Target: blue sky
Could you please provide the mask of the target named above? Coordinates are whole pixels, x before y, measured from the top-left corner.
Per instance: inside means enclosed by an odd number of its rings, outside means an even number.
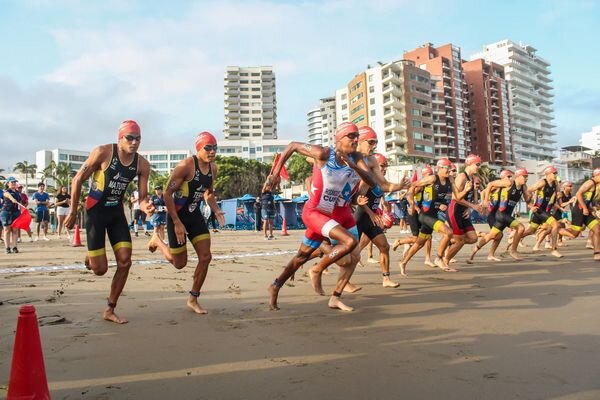
[[[223,73],[227,65],[273,65],[277,78],[278,122],[280,138],[304,139],[306,112],[318,104],[319,98],[330,95],[370,63],[400,59],[403,53],[428,41],[438,45],[450,42],[461,47],[465,60],[488,43],[506,39],[533,45],[541,56],[551,62],[555,89],[555,113],[559,145],[575,144],[581,133],[600,123],[600,81],[597,77],[600,55],[598,51],[600,8],[598,1],[510,1],[496,2],[420,0],[415,1],[239,1],[160,1],[0,0],[0,130],[4,151],[0,159],[0,168],[9,169],[15,161],[33,160],[36,149],[57,147],[85,149],[114,140],[119,121],[133,118],[140,122],[144,135],[143,148],[191,148],[194,135],[201,130],[209,130],[221,135],[223,124]]]

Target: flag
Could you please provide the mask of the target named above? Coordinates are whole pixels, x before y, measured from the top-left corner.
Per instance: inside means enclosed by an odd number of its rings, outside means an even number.
[[[30,229],[31,221],[32,223],[32,218],[29,212],[24,206],[21,210],[21,214],[14,220],[11,226],[11,227],[21,229],[27,231]]]
[[[413,183],[418,181],[418,176],[416,168],[413,172],[413,175],[411,181]]]
[[[280,171],[280,174],[279,174],[281,178],[287,181],[290,181],[290,179],[287,171],[285,167],[285,165],[283,165]],[[280,157],[280,154],[278,153],[277,152],[274,160],[273,163],[271,170],[271,172],[272,174],[275,167],[279,161]]]

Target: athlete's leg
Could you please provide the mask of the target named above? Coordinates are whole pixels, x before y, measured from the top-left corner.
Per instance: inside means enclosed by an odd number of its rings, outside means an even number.
[[[446,248],[454,237],[452,230],[448,225],[441,223],[435,225],[433,229],[442,235],[439,246],[438,247],[437,256],[434,262],[435,265],[441,269],[446,272],[456,272],[456,270],[448,267],[443,258]]]
[[[354,235],[340,225],[335,225],[329,233],[329,237],[337,243],[332,248],[329,254],[323,257],[310,271],[311,279],[313,287],[318,294],[325,294],[321,284],[321,276],[323,271],[330,265],[336,262],[343,257],[348,254],[356,247],[358,247],[358,241],[354,236]],[[360,253],[358,253],[359,258]]]
[[[515,230],[515,234],[511,245],[510,256],[514,259],[518,261],[523,260],[523,258],[519,255],[517,250],[523,234],[525,230],[524,226],[522,224],[518,223],[515,228],[514,224],[512,225]],[[513,222],[517,222],[516,220]]]
[[[117,262],[117,267],[111,283],[111,288],[106,308],[103,315],[104,319],[113,322],[120,324],[128,323],[128,320],[115,315],[114,310],[117,305],[120,296],[126,283],[131,265],[131,257],[132,251],[131,247],[123,246],[114,250],[115,257]]]
[[[285,283],[310,257],[315,250],[314,248],[302,243],[297,253],[288,263],[278,278],[276,278],[272,284],[270,284],[268,289],[270,296],[269,303],[271,310],[280,310],[277,304],[278,294],[280,289]]]
[[[380,266],[383,278],[382,286],[386,287],[390,287],[394,288],[400,285],[390,279],[389,260],[389,251],[390,247],[386,237],[383,233],[376,236],[372,241],[379,250],[380,254]]]
[[[360,250],[357,245],[344,257],[344,263],[339,263],[340,269],[335,288],[329,300],[328,305],[330,308],[339,309],[343,311],[353,311],[354,309],[341,302],[340,298],[353,273],[360,258]]]
[[[200,294],[200,291],[207,275],[209,265],[212,258],[210,249],[211,241],[209,234],[204,234],[197,238],[197,240],[193,239],[192,240],[194,248],[198,257],[198,262],[194,272],[192,288],[187,301],[187,306],[198,314],[207,314],[206,310],[199,306],[197,299]]]

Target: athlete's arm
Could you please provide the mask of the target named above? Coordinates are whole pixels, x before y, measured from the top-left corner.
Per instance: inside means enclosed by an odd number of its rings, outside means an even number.
[[[530,200],[531,202],[533,196],[527,189],[526,183],[525,185],[524,183],[523,188],[522,197],[526,203],[530,203]]]
[[[274,186],[278,185],[280,178],[280,173],[286,161],[296,152],[302,155],[321,161],[326,160],[329,155],[330,149],[321,146],[300,142],[291,142],[282,153],[277,163],[273,168],[272,172],[266,179]]]
[[[225,226],[224,214],[218,206],[216,198],[214,194],[214,182],[216,181],[218,174],[218,168],[215,162],[211,162],[211,169],[213,177],[212,183],[210,187],[206,190],[204,194],[204,198],[205,202],[209,205],[221,227]]]
[[[364,182],[371,187],[377,186],[377,183],[375,179],[373,174],[367,165],[362,157],[362,154],[356,151],[353,155],[357,161],[353,162],[352,158],[341,154],[341,159],[350,167],[355,170]]]
[[[578,203],[584,215],[589,215],[589,210],[587,206],[585,205],[585,201],[583,197],[583,194],[591,190],[592,188],[595,184],[596,183],[591,180],[587,180],[587,181],[583,183],[581,187],[577,190],[576,196]]]
[[[82,184],[90,178],[95,171],[102,169],[102,164],[111,154],[112,145],[102,145],[92,150],[89,157],[84,163],[73,179],[71,187],[71,207],[70,212],[65,221],[65,226],[70,229],[74,226],[79,208]]]
[[[401,183],[393,183],[388,181],[385,177],[376,159],[372,154],[367,157],[370,168],[376,182],[384,192],[396,192],[408,187],[410,183],[405,176]]]
[[[151,214],[154,208],[152,203],[148,201],[148,184],[150,172],[151,167],[148,161],[142,156],[138,156],[138,197],[138,201],[140,205],[140,209],[142,210],[147,214]]]
[[[540,180],[537,183],[530,187],[528,189],[529,192],[533,193],[542,188],[545,187],[546,183],[544,179]]]
[[[173,198],[173,194],[179,189],[184,181],[189,180],[193,177],[194,171],[195,169],[193,161],[193,157],[189,157],[178,164],[173,170],[170,176],[163,196],[167,210],[167,211],[173,222],[178,244],[182,244],[185,243],[185,237],[186,231],[178,215]]]

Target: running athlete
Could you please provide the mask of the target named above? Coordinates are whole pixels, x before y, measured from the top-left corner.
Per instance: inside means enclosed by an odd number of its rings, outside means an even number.
[[[74,178],[71,189],[71,210],[65,221],[65,227],[72,229],[76,221],[82,184],[92,177],[92,184],[85,204],[87,212],[86,227],[88,254],[84,264],[97,275],[103,275],[109,270],[105,246],[105,235],[107,234],[116,258],[117,268],[113,278],[106,308],[103,314],[104,319],[120,324],[128,323],[127,319],[119,317],[114,311],[116,307],[121,293],[126,283],[131,265],[132,243],[123,203],[126,190],[131,181],[138,177],[140,196],[142,209],[149,214],[153,207],[146,202],[150,164],[137,153],[141,138],[140,126],[134,121],[128,120],[121,123],[118,132],[118,142],[113,144],[105,144],[94,149]]]
[[[455,183],[458,192],[458,196],[453,195],[448,210],[449,222],[453,232],[453,242],[449,247],[445,255],[444,265],[447,265],[462,248],[466,244],[472,244],[477,242],[477,234],[471,220],[471,213],[469,208],[476,210],[480,213],[484,212],[478,202],[478,196],[476,188],[476,175],[481,164],[481,157],[471,154],[465,159],[465,171],[457,175]]]
[[[495,223],[495,216],[499,206],[499,202],[500,188],[490,186],[489,183],[482,193],[483,205],[487,210],[487,216],[486,220],[491,230]],[[495,254],[503,236],[503,232],[499,232],[495,236],[487,258],[490,261],[502,261]],[[513,173],[509,170],[502,170],[500,174],[500,180],[507,179],[513,179]],[[472,263],[472,257],[466,262],[468,263]],[[511,240],[509,236],[509,248],[510,246]]]
[[[456,272],[456,270],[451,268],[444,262],[443,253],[453,236],[452,230],[438,218],[438,214],[442,211],[441,207],[445,205],[447,194],[452,192],[458,199],[460,197],[455,185],[449,176],[452,164],[446,157],[437,161],[437,174],[425,177],[411,185],[411,191],[422,187],[423,192],[422,209],[419,215],[420,228],[418,237],[416,241],[406,253],[400,263],[401,270],[405,270],[407,264],[417,251],[422,248],[425,243],[431,236],[434,231],[443,234],[434,264],[443,271],[448,272]],[[463,192],[471,189],[471,182],[466,182]]]
[[[394,252],[399,245],[404,245],[403,257],[410,247],[413,244],[417,241],[421,224],[419,221],[419,213],[421,212],[422,202],[422,187],[410,187],[407,192],[406,196],[409,206],[407,210],[407,219],[410,229],[411,237],[396,240],[393,245]],[[433,267],[437,266],[431,261],[431,254],[432,242],[430,236],[425,245],[426,251],[424,264]],[[432,168],[428,165],[422,168],[421,173],[422,178],[433,175],[434,173]],[[407,275],[403,264],[400,261],[401,275],[405,276]]]
[[[375,186],[374,178],[357,149],[359,134],[358,126],[351,123],[341,123],[336,130],[336,149],[297,142],[293,142],[288,145],[268,178],[275,186],[278,182],[280,170],[292,154],[296,152],[314,159],[313,172],[310,185],[309,198],[303,209],[302,218],[307,228],[304,239],[297,253],[289,262],[282,273],[269,287],[271,310],[278,310],[277,300],[280,289],[284,284],[311,256],[327,236],[332,242],[332,248],[310,272],[313,287],[318,293],[322,294],[321,274],[328,266],[336,262],[341,267],[337,283],[328,303],[328,307],[350,312],[354,309],[341,302],[340,297],[353,272],[360,257],[358,246],[358,231],[350,207],[352,196],[356,191],[361,178],[371,187]]]
[[[354,214],[360,239],[359,246],[359,252],[363,250],[370,241],[379,249],[380,257],[380,263],[383,279],[382,286],[385,287],[397,288],[399,284],[391,280],[389,268],[389,251],[390,247],[384,231],[384,224],[381,216],[376,214],[381,202],[384,192],[379,185],[372,188],[361,182],[359,189],[359,193],[367,196],[367,204],[356,208]],[[388,164],[386,157],[380,154],[374,154],[381,171],[385,175]]]
[[[522,197],[528,203],[531,199],[531,195],[527,190],[526,182],[528,177],[528,172],[522,168],[518,168],[514,175],[508,171],[502,171],[503,178],[489,183],[483,193],[483,197],[484,205],[489,204],[489,194],[497,188],[498,203],[493,205],[492,211],[495,215],[487,221],[492,222],[490,232],[479,240],[472,252],[470,259],[471,262],[478,251],[490,241],[499,241],[502,237],[502,233],[505,228],[509,227],[515,230],[515,234],[513,238],[511,249],[509,253],[512,258],[518,261],[524,260],[517,252],[518,245],[525,229],[523,225],[513,217],[514,209]]]
[[[157,234],[159,239],[164,242],[165,240],[164,228],[166,224],[167,218],[167,211],[163,193],[163,189],[162,185],[156,185],[154,189],[155,189],[155,194],[151,197],[151,201],[155,211],[152,221],[154,228],[155,233]]]
[[[379,261],[383,276],[383,287],[395,287],[400,285],[390,280],[389,263],[389,245],[383,229],[384,225],[381,217],[375,214],[381,202],[384,192],[393,192],[401,190],[409,186],[409,182],[406,178],[400,183],[391,183],[385,178],[385,174],[388,164],[387,159],[382,154],[373,154],[378,143],[377,134],[372,128],[366,126],[359,129],[358,149],[375,179],[377,186],[370,188],[366,183],[362,182],[360,191],[367,194],[369,204],[365,207],[358,207],[354,215],[356,220],[360,238],[359,251],[361,251],[371,242],[376,245],[379,250],[380,256]]]
[[[542,241],[547,233],[551,235],[552,255],[556,257],[562,257],[557,248],[557,238],[559,233],[567,236],[572,237],[572,233],[560,228],[558,222],[550,214],[556,198],[556,194],[558,186],[557,181],[557,171],[553,166],[549,166],[544,169],[545,178],[540,180],[528,190],[533,193],[535,193],[530,208],[532,212],[529,225],[522,235],[523,238],[535,233],[539,226],[545,230],[545,234],[540,235]],[[537,246],[532,249],[536,251],[540,249]]]
[[[214,161],[217,150],[217,140],[210,132],[202,132],[196,136],[195,145],[196,155],[187,158],[179,163],[172,172],[169,181],[164,198],[168,212],[167,221],[168,247],[159,239],[157,234],[153,235],[148,244],[149,251],[153,252],[158,248],[167,260],[177,269],[181,269],[187,265],[188,258],[186,244],[186,234],[196,252],[198,259],[193,279],[192,288],[189,292],[187,306],[197,314],[207,314],[206,310],[199,305],[197,300],[207,275],[209,264],[212,258],[210,248],[211,242],[209,229],[201,210],[200,203],[204,200],[215,214],[220,226],[224,225],[223,212],[219,209],[214,194],[214,183],[217,177],[217,167]]]
[[[594,250],[594,260],[600,261],[600,226],[599,221],[596,217],[594,211],[594,207],[599,190],[600,180],[600,168],[593,169],[592,178],[584,182],[578,190],[576,194],[577,202],[572,211],[572,222],[570,228],[567,229],[573,237],[579,236],[586,226],[590,231],[590,235],[592,239],[592,243]]]
[[[561,229],[566,227],[565,220],[567,220],[567,213],[571,210],[571,205],[577,201],[576,197],[572,193],[572,183],[569,181],[565,181],[562,185],[562,190],[558,191],[552,215],[559,224]],[[566,246],[563,235],[559,234],[557,242],[558,246]],[[551,248],[550,237],[546,235],[546,243],[545,248]],[[539,247],[541,244],[541,240],[536,246]]]

